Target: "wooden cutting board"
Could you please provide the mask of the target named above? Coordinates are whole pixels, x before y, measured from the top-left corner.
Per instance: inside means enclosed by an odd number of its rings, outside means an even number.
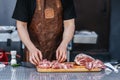
[[[89,70],[84,67],[86,66],[81,66],[73,65],[75,66],[71,69],[51,69],[53,68],[47,69],[43,69],[36,67],[38,72],[45,72],[43,73],[48,72],[97,72],[103,70],[101,68],[97,68]]]

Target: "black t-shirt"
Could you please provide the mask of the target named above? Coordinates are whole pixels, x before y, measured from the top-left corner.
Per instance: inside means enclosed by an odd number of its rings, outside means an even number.
[[[16,6],[12,17],[13,18],[17,20],[23,21],[24,22],[28,22],[28,24],[31,20],[34,13],[34,12],[36,5],[36,0],[17,0]],[[63,19],[66,20],[70,19],[75,18],[76,14],[75,16],[75,12],[74,7],[73,0],[60,0],[62,1],[63,11]]]

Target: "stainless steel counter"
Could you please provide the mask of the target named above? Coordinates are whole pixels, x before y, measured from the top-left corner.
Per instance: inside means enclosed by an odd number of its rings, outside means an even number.
[[[1,69],[0,70],[0,80],[120,80],[120,72],[118,73],[113,72],[108,75],[107,73],[106,75],[104,71],[98,72],[88,72],[72,73],[38,73],[35,68],[30,68],[20,67],[22,66],[14,68],[10,66],[6,66],[5,68]]]

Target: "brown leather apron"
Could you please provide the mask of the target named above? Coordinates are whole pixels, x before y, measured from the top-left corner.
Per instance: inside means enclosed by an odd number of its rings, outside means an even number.
[[[36,47],[42,52],[43,58],[44,59],[52,60],[56,59],[56,50],[58,47],[62,39],[63,30],[62,25],[62,11],[61,0],[36,0],[36,7],[35,12],[32,19],[30,26],[28,28],[28,32],[31,40]],[[29,53],[26,53],[27,55],[26,54],[27,62],[29,59]],[[27,52],[27,50],[25,51]]]

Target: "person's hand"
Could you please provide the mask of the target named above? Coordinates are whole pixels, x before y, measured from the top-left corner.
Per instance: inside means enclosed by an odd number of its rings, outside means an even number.
[[[32,48],[34,49],[29,50],[29,53],[30,57],[29,55],[29,60],[32,64],[37,65],[39,64],[40,60],[42,60],[42,54],[40,50],[36,48]]]
[[[59,62],[64,62],[67,58],[67,46],[66,46],[62,44],[57,48],[56,53],[56,57]]]

